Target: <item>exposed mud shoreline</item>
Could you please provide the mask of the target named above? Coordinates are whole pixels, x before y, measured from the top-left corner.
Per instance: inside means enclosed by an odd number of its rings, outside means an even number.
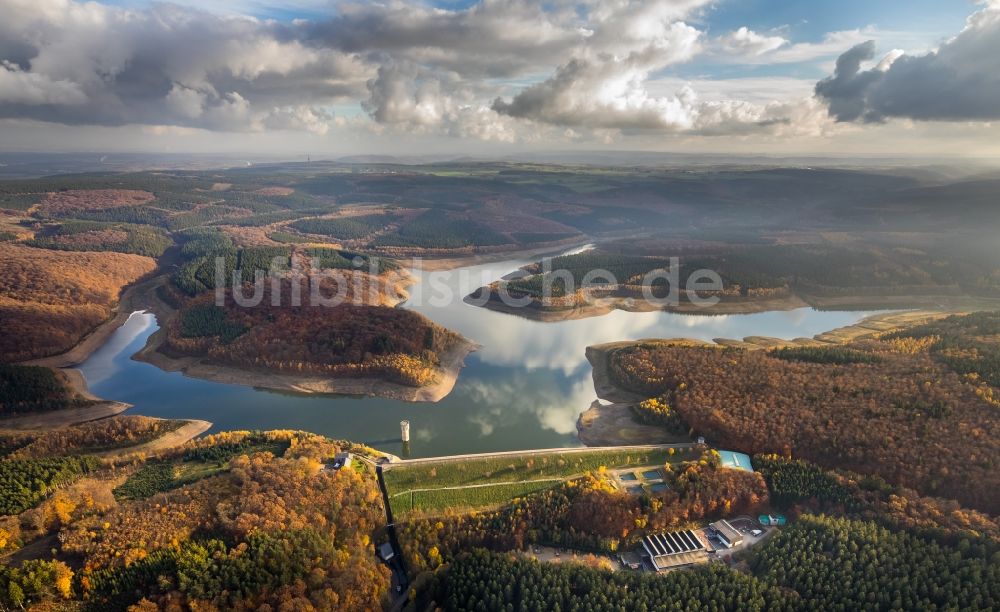
[[[466,356],[477,348],[474,343],[463,341],[443,355],[433,384],[417,387],[413,387],[373,378],[332,378],[315,375],[287,374],[265,370],[252,370],[211,363],[199,357],[171,357],[160,351],[163,341],[163,330],[155,333],[144,348],[133,357],[171,372],[178,371],[189,377],[227,384],[235,384],[270,390],[307,394],[324,394],[358,396],[375,396],[414,402],[436,402],[448,395],[454,387]]]
[[[102,323],[87,335],[76,345],[62,354],[23,362],[24,365],[35,365],[54,368],[71,368],[84,362],[99,348],[104,345],[111,335],[124,324],[133,311],[145,309],[143,305],[150,291],[163,282],[164,278],[162,273],[146,278],[126,288],[121,294],[113,316]],[[85,389],[81,393],[88,393]]]
[[[636,313],[655,312],[662,311],[680,314],[703,315],[708,316],[734,314],[753,314],[772,311],[786,311],[810,306],[806,302],[795,296],[754,300],[722,301],[712,306],[700,306],[687,301],[682,301],[676,306],[662,307],[640,299],[616,297],[593,298],[588,304],[564,308],[545,307],[535,302],[523,307],[512,306],[503,302],[494,290],[486,301],[476,296],[478,292],[465,297],[465,302],[492,310],[543,322],[552,322],[576,320],[602,316],[617,310]]]
[[[434,383],[420,387],[413,387],[373,378],[336,378],[317,375],[283,373],[270,370],[255,370],[215,363],[201,357],[169,355],[162,350],[165,338],[162,323],[176,314],[176,310],[159,298],[155,288],[167,280],[161,277],[160,283],[150,286],[143,304],[144,309],[153,313],[161,323],[161,328],[150,337],[145,347],[132,358],[149,363],[169,372],[180,372],[189,377],[227,384],[234,384],[272,390],[305,394],[326,394],[360,396],[375,396],[417,402],[436,402],[449,394],[455,385],[466,356],[478,348],[475,344],[463,339],[441,356]],[[414,282],[412,275],[402,269],[385,280],[389,286],[385,293],[386,305],[396,306],[408,297],[407,287]]]
[[[680,314],[708,316],[753,314],[775,311],[786,311],[812,307],[819,310],[866,310],[909,309],[913,308],[968,311],[1000,308],[1000,300],[962,296],[893,296],[823,297],[790,295],[781,297],[724,299],[713,305],[696,305],[682,298],[677,305],[661,306],[639,299],[623,297],[606,297],[594,298],[587,304],[571,307],[547,307],[534,300],[526,306],[520,307],[508,305],[502,301],[496,291],[492,291],[488,300],[475,297],[483,288],[465,298],[465,302],[495,311],[514,315],[541,322],[551,322],[575,320],[602,316],[616,310],[639,313],[660,311]]]

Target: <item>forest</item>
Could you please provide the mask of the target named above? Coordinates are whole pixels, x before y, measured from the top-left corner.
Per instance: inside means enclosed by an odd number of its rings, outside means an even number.
[[[816,352],[806,351],[809,361],[787,360],[788,353],[708,347],[638,344],[615,351],[610,357],[609,372],[617,386],[666,402],[694,431],[721,446],[750,453],[778,453],[805,459],[823,466],[875,474],[889,482],[913,488],[926,495],[953,498],[969,506],[992,513],[1000,510],[1000,489],[995,462],[1000,453],[994,389],[987,383],[992,360],[968,348],[985,344],[997,315],[974,315],[950,319],[940,325],[962,328],[968,346],[920,336],[925,329],[857,340],[844,348],[873,356],[869,359],[832,360],[829,353],[816,360]],[[968,487],[966,482],[977,482],[982,486]],[[981,354],[993,354],[986,347]]]
[[[64,374],[56,370],[39,366],[28,366],[0,364],[0,417],[12,416],[26,413],[82,407],[93,403],[75,392],[70,386]]]
[[[434,249],[459,249],[469,247],[495,246],[512,243],[510,238],[483,224],[471,219],[456,218],[443,211],[429,210],[400,227],[395,233],[382,235],[376,238],[372,244],[378,247],[410,247]]]
[[[60,353],[69,349],[98,325],[110,317],[123,288],[156,270],[154,259],[137,255],[108,252],[67,252],[36,248],[0,242],[0,362],[21,361]]]
[[[767,486],[758,474],[716,467],[713,457],[707,456],[666,468],[669,490],[649,495],[633,495],[617,489],[601,469],[560,485],[514,499],[503,507],[464,514],[439,513],[435,516],[408,519],[397,528],[409,568],[414,572],[432,570],[463,552],[479,546],[499,551],[521,550],[530,544],[543,544],[597,552],[615,552],[633,547],[647,532],[668,529],[696,521],[752,511],[768,501]]]
[[[393,217],[388,215],[357,215],[333,218],[305,219],[289,224],[295,229],[308,234],[318,234],[341,240],[357,240],[365,238],[384,228],[394,221]]]
[[[204,356],[213,362],[242,367],[320,374],[337,377],[378,377],[407,386],[422,386],[434,380],[441,355],[461,342],[460,337],[412,311],[384,306],[369,306],[350,303],[320,308],[309,307],[312,299],[307,289],[302,289],[302,304],[271,306],[270,288],[266,286],[261,304],[253,308],[238,307],[233,299],[227,299],[225,308],[210,304],[211,294],[191,301],[183,307],[182,315],[167,323],[167,347],[185,355]]]
[[[229,469],[231,460],[242,455],[252,455],[265,452],[280,457],[289,448],[290,441],[259,432],[253,432],[243,436],[225,436],[218,443],[210,437],[184,450],[178,455],[149,460],[129,475],[126,481],[113,490],[113,494],[118,500],[144,499],[223,472]]]
[[[73,480],[86,473],[95,469],[98,465],[97,460],[91,457],[70,456],[66,457],[29,459],[0,459],[0,516],[16,514],[33,507],[47,497],[55,487]]]
[[[758,455],[753,458],[754,467],[765,477],[773,504],[795,517],[805,512],[830,514],[855,519],[873,521],[894,532],[908,532],[945,545],[979,550],[985,557],[1000,550],[1000,522],[997,517],[964,507],[954,500],[922,496],[914,490],[892,485],[877,476],[862,475],[844,470],[827,470],[801,459],[790,459],[776,455]]]
[[[166,609],[381,609],[388,598],[389,572],[374,556],[374,541],[383,534],[384,516],[378,488],[371,470],[324,471],[321,465],[341,449],[355,447],[303,432],[278,431],[274,432],[225,432],[194,441],[154,461],[174,460],[182,464],[225,464],[225,469],[157,494],[154,499],[127,496],[116,500],[105,492],[125,474],[141,471],[148,462],[136,456],[124,463],[83,458],[0,460],[2,514],[21,512],[14,522],[0,516],[0,551],[25,544],[50,532],[56,545],[13,565],[0,565],[0,608],[63,606],[85,610]],[[44,509],[22,511],[46,497]],[[68,485],[86,473],[85,486]]]
[[[677,610],[715,612],[754,609],[780,611],[797,609],[798,599],[775,586],[733,570],[717,566],[660,575],[648,573],[602,571],[577,564],[548,564],[511,555],[476,550],[462,553],[456,560],[434,576],[420,592],[412,610],[436,608],[449,611],[472,610],[519,610],[535,612],[558,610],[585,610],[597,612],[646,612],[656,610]]]
[[[894,533],[873,523],[833,517],[804,515],[753,552],[749,560],[751,570],[755,575],[795,592],[812,606],[820,609],[935,610],[975,609],[986,610],[1000,605],[1000,564],[996,559],[968,550],[943,546],[906,533]]]
[[[19,433],[0,433],[0,446],[6,445],[17,448],[5,456],[9,459],[34,459],[102,452],[136,445],[151,441],[182,426],[184,421],[160,419],[136,415],[120,415],[99,420],[46,431]]]
[[[130,223],[105,223],[93,221],[67,221],[58,225],[45,227],[34,239],[24,242],[31,246],[70,251],[113,251],[157,258],[174,243],[165,231],[145,225],[138,225]]]
[[[1000,563],[967,550],[947,548],[907,534],[890,532],[871,523],[820,516],[805,515],[749,554],[749,574],[713,564],[707,567],[661,575],[595,569],[578,564],[548,564],[529,559],[478,550],[464,551],[424,582],[412,609],[417,610],[436,605],[446,610],[558,610],[575,609],[621,611],[672,609],[695,610],[797,609],[890,610],[989,610],[1000,603]]]
[[[598,270],[610,272],[620,288],[635,291],[648,283],[645,276],[654,271],[670,269],[671,257],[677,257],[679,289],[684,289],[693,274],[703,269],[717,273],[724,283],[720,295],[724,299],[764,299],[795,295],[813,305],[837,304],[850,297],[862,304],[873,297],[896,298],[902,308],[933,295],[953,299],[961,295],[991,298],[1000,297],[1000,268],[993,265],[1000,253],[970,247],[963,249],[937,235],[918,247],[905,237],[895,234],[836,235],[839,240],[829,240],[824,236],[804,236],[799,243],[787,244],[771,236],[735,231],[723,241],[709,233],[693,231],[674,232],[669,236],[654,236],[606,241],[586,252],[548,258],[522,268],[528,275],[503,283],[515,295],[541,297],[546,286],[550,297],[561,298],[568,294],[563,277],[568,271],[575,291],[581,289],[586,274]],[[652,283],[654,296],[668,282],[656,277]],[[561,307],[561,302],[543,306]],[[595,282],[606,283],[603,275]]]

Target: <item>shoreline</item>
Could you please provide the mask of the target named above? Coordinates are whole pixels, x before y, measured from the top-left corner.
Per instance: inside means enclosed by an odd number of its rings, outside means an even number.
[[[614,350],[644,344],[665,344],[721,348],[734,347],[749,350],[763,350],[771,348],[799,346],[826,346],[843,344],[869,335],[916,325],[959,313],[951,311],[917,311],[883,313],[866,317],[854,324],[818,334],[812,338],[798,338],[789,340],[752,335],[741,340],[718,338],[710,342],[686,338],[627,340],[594,345],[586,347],[586,357],[591,366],[595,392],[598,398],[577,419],[577,434],[581,442],[588,446],[640,443],[658,443],[645,441],[663,439],[671,440],[679,438],[658,427],[641,424],[632,418],[632,406],[649,398],[619,387],[612,381],[609,370],[609,356]]]
[[[159,350],[163,341],[162,328],[152,335],[146,345],[131,358],[153,365],[167,372],[179,372],[188,377],[217,383],[238,385],[281,392],[288,392],[306,395],[332,395],[378,397],[414,402],[436,402],[447,396],[454,388],[466,357],[479,347],[465,339],[442,356],[435,383],[419,387],[413,387],[375,378],[337,378],[252,370],[208,362],[199,357],[170,357]]]
[[[57,368],[65,376],[67,385],[80,396],[98,403],[83,407],[32,413],[0,419],[0,429],[20,431],[38,429],[55,429],[115,416],[133,407],[131,404],[103,399],[91,393],[81,370],[69,368]]]
[[[153,275],[143,279],[125,288],[121,294],[117,303],[114,308],[115,313],[82,338],[78,343],[65,352],[56,355],[20,362],[20,365],[33,365],[61,369],[72,368],[84,362],[98,349],[105,344],[112,334],[125,323],[129,316],[136,310],[143,310],[141,302],[150,288],[166,277],[164,273],[154,273]]]
[[[592,299],[590,304],[564,308],[541,306],[536,300],[524,308],[504,304],[493,291],[490,298],[484,302],[476,296],[484,287],[465,297],[466,303],[490,310],[541,322],[554,322],[584,319],[603,316],[617,310],[632,313],[665,312],[676,314],[699,316],[744,315],[809,308],[822,311],[885,310],[896,310],[931,309],[941,311],[959,311],[990,310],[1000,308],[1000,300],[967,296],[952,297],[932,296],[853,296],[818,298],[793,295],[780,298],[764,298],[757,300],[721,301],[713,306],[699,306],[683,300],[679,305],[662,307],[632,298],[612,297]]]
[[[114,449],[97,453],[96,456],[106,459],[118,459],[141,453],[154,453],[175,448],[185,444],[208,430],[213,426],[212,422],[196,419],[179,419],[185,421],[184,425],[155,439],[132,446]]]
[[[155,366],[167,372],[179,372],[188,377],[218,383],[239,385],[282,392],[289,392],[310,395],[337,395],[383,397],[415,402],[437,402],[452,391],[468,354],[478,349],[478,345],[464,338],[442,356],[435,384],[419,387],[412,387],[375,378],[334,378],[317,375],[292,374],[265,370],[255,370],[214,363],[197,356],[172,357],[161,351],[165,336],[163,326],[177,311],[157,296],[156,288],[167,279],[163,277],[147,288],[144,310],[153,313],[161,326],[132,358]],[[416,282],[416,278],[404,269],[386,280],[392,283],[392,295],[399,301],[386,305],[397,306],[409,296],[405,289]]]
[[[574,237],[570,239],[550,243],[537,247],[504,251],[480,252],[457,257],[451,256],[421,258],[416,256],[404,256],[397,259],[404,267],[417,269],[423,271],[445,271],[465,267],[488,264],[513,259],[521,259],[551,255],[562,251],[595,243],[598,240],[588,237]]]
[[[517,307],[506,304],[493,292],[485,303],[475,295],[486,288],[481,288],[464,298],[466,303],[490,310],[545,323],[576,320],[603,316],[617,310],[632,313],[666,312],[683,315],[708,316],[751,314],[778,311],[787,311],[810,307],[810,304],[795,296],[772,298],[750,301],[723,301],[713,306],[699,306],[687,301],[676,306],[662,307],[632,298],[612,297],[592,299],[590,304],[563,308],[543,307],[534,301],[526,307]]]
[[[48,430],[62,428],[119,415],[133,406],[124,402],[102,401],[97,404],[80,408],[72,408],[17,416],[0,419],[0,430],[26,431],[43,429]]]

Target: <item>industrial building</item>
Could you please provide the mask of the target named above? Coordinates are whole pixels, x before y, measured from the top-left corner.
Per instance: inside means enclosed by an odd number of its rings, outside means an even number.
[[[647,535],[642,541],[642,546],[648,556],[653,567],[656,571],[660,571],[708,562],[708,554],[705,544],[691,529],[682,531]]]
[[[726,520],[721,520],[709,525],[715,535],[726,548],[731,548],[743,544],[743,535]]]

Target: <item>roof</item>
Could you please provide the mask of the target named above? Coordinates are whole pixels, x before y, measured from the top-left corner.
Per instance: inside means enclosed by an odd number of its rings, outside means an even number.
[[[733,469],[737,469],[750,472],[754,471],[749,455],[737,452],[725,450],[718,450],[722,467]]]
[[[682,531],[647,535],[642,541],[643,547],[651,557],[662,557],[706,549],[705,545],[692,530],[688,530]]]
[[[733,542],[742,540],[742,534],[736,529],[726,520],[721,520],[709,525],[721,535],[725,537],[728,541]]]
[[[682,567],[692,565],[706,563],[709,561],[709,553],[705,550],[698,550],[664,557],[656,557],[651,560],[655,569],[659,571]]]

